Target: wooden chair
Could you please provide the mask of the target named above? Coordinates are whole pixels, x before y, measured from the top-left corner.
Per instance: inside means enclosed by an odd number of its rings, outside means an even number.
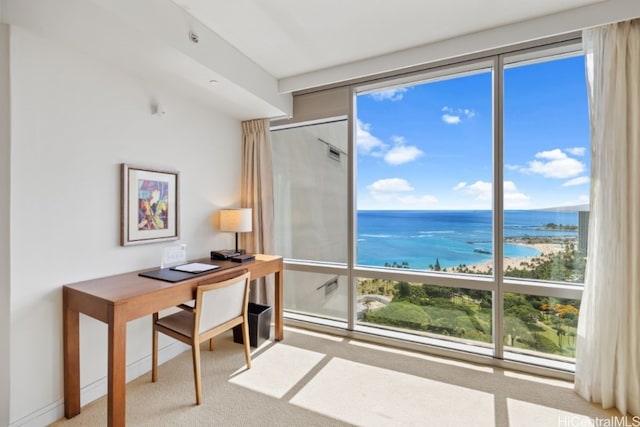
[[[158,331],[191,346],[192,352],[196,398],[196,403],[200,406],[202,399],[200,356],[200,344],[205,341],[210,340],[210,349],[213,349],[213,338],[218,335],[238,325],[242,325],[244,347],[247,369],[251,368],[251,360],[248,327],[248,302],[250,274],[247,272],[239,276],[226,280],[212,283],[198,284],[195,302],[195,307],[181,306],[181,311],[159,318],[158,313],[153,313],[153,328],[152,381],[157,382],[158,348]]]

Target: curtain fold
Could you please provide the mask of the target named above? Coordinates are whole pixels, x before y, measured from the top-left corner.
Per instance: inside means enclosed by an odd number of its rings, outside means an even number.
[[[270,124],[269,119],[257,119],[242,122],[242,150],[243,154],[241,188],[241,207],[252,208],[252,233],[240,233],[241,246],[245,248],[248,253],[274,254],[273,219],[273,187],[270,139]],[[274,301],[274,280],[272,276],[262,279],[252,281],[250,297],[252,302],[273,305]]]
[[[586,268],[585,283],[579,318],[576,360],[575,391],[588,400],[599,403],[605,408],[615,407],[624,414],[640,415],[640,124],[640,19],[583,31],[583,42],[585,46],[590,108],[592,159],[591,210],[589,229],[589,251]]]

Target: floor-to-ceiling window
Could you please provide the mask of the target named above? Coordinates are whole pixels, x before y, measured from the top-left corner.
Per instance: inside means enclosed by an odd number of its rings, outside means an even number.
[[[506,358],[521,359],[526,356],[543,354],[570,361],[575,358],[576,330],[580,304],[579,292],[574,291],[584,283],[590,188],[590,139],[584,57],[581,52],[566,52],[551,55],[543,49],[522,52],[504,57],[503,84],[503,167],[504,185],[503,252],[504,289],[510,288],[503,296],[503,332]],[[524,257],[508,257],[508,245],[534,249],[535,254]]]
[[[493,243],[492,222],[493,177],[492,164],[493,139],[492,62],[482,61],[461,67],[450,68],[404,80],[402,85],[385,82],[359,88],[356,97],[357,125],[356,137],[357,155],[357,254],[356,265],[364,267],[380,267],[418,272],[442,272],[421,277],[398,277],[391,280],[374,275],[357,276],[357,317],[360,326],[385,328],[389,331],[402,332],[483,346],[492,343],[492,292],[485,282],[468,276],[490,260]],[[459,282],[451,287],[451,279]]]
[[[321,275],[308,283],[307,295],[291,296],[289,310],[343,320],[346,327],[354,330],[468,351],[514,361],[571,369],[575,352],[575,334],[584,275],[589,209],[590,149],[584,59],[576,41],[497,54],[401,76],[353,84],[351,174],[346,167],[340,190],[334,181],[313,180],[319,188],[332,189],[334,199],[344,201],[343,209],[334,210],[329,225],[313,214],[280,204],[295,231],[300,220],[333,241],[310,240],[317,251],[323,248],[342,258],[324,259],[290,251],[293,242],[281,237],[279,249],[291,261],[292,287],[307,286],[305,275]],[[333,300],[343,311],[328,313],[318,293],[335,275],[340,297]],[[295,174],[284,177],[280,191],[289,192],[288,186],[296,186]],[[306,174],[323,166],[317,159],[299,169]],[[327,262],[334,271],[322,275],[318,262]],[[280,142],[282,129],[271,133]]]

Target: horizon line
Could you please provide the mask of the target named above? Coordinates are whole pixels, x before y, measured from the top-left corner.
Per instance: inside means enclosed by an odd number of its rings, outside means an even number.
[[[488,212],[492,212],[494,209],[413,209],[391,208],[379,208],[375,209],[357,209],[356,212],[367,211],[393,211],[422,212],[427,211],[436,212],[451,211]],[[552,212],[567,213],[584,211],[589,212],[590,208],[588,207],[585,209],[580,206],[566,206],[564,207],[533,208],[527,209],[504,209],[505,212],[514,211],[533,211]]]

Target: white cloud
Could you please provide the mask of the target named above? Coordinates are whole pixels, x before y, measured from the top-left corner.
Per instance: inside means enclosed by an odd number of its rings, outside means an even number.
[[[360,153],[375,155],[381,151],[379,150],[384,150],[389,146],[370,133],[371,125],[357,120],[356,139],[357,147]]]
[[[396,88],[392,89],[376,92],[369,94],[374,100],[379,101],[389,100],[392,101],[398,101],[403,99],[404,94],[409,89],[405,88]]]
[[[388,178],[376,181],[368,186],[367,187],[370,191],[381,192],[402,192],[413,191],[414,189],[409,182],[404,179],[400,178]]]
[[[408,146],[401,144],[399,144],[390,149],[384,156],[384,160],[389,164],[394,165],[398,165],[410,162],[423,155],[423,152],[415,146]]]
[[[431,208],[438,203],[438,199],[434,196],[430,195],[417,196],[411,193],[416,189],[407,181],[401,178],[385,178],[377,181],[367,186],[371,196],[375,201],[384,203],[388,206],[392,206],[396,208],[404,208],[409,207],[415,209],[422,209]]]
[[[452,188],[453,191],[457,191],[465,187],[468,184],[465,182],[461,182]]]
[[[570,148],[566,148],[565,151],[570,154],[577,156],[584,156],[586,151],[585,147],[574,147]]]
[[[537,158],[549,160],[558,160],[567,158],[567,155],[564,153],[559,149],[552,149],[554,150],[544,151],[535,154],[536,159]]]
[[[445,123],[450,124],[457,124],[461,122],[461,120],[460,116],[456,116],[447,114],[443,114],[442,117],[442,119]]]
[[[414,161],[425,153],[415,146],[405,144],[406,140],[404,137],[395,135],[390,138],[394,143],[394,146],[390,148],[389,144],[385,143],[371,133],[371,125],[357,120],[356,140],[359,153],[365,155],[370,155],[374,157],[382,157],[386,163],[394,166]]]
[[[453,189],[455,191],[461,191],[471,196],[476,200],[491,200],[492,194],[492,184],[489,182],[480,181],[480,180],[468,186],[466,182],[461,182],[456,185]]]
[[[384,156],[385,162],[394,166],[414,161],[416,159],[424,154],[419,148],[411,145],[405,145],[406,139],[401,136],[392,136],[391,139],[395,144]]]
[[[492,183],[488,182],[481,181],[477,181],[467,187],[467,192],[473,196],[477,200],[492,200]]]
[[[583,163],[571,158],[566,158],[568,159],[554,160],[549,162],[533,161],[529,162],[528,168],[523,169],[524,172],[530,174],[539,174],[546,178],[554,178],[563,179],[573,177],[582,173],[585,168]]]
[[[517,187],[515,183],[512,181],[504,181],[503,186],[503,192],[506,193],[512,193],[517,191]]]
[[[469,119],[475,116],[475,111],[467,108],[464,109],[460,108],[456,109],[446,106],[440,110],[445,113],[441,117],[444,122],[448,124],[458,124],[462,122],[463,118]]]
[[[479,180],[468,186],[466,182],[461,182],[452,189],[455,191],[461,191],[479,201],[487,202],[492,200],[492,183]],[[516,185],[513,181],[504,181],[503,188],[503,193],[505,208],[511,209],[528,206],[527,205],[530,199],[527,195],[519,191]]]
[[[528,162],[528,167],[521,168],[521,172],[528,174],[539,174],[546,178],[552,178],[563,179],[575,177],[583,173],[585,169],[584,163],[569,157],[559,149],[540,152],[535,155],[536,159],[542,160],[533,160]]]
[[[590,199],[589,195],[579,195],[574,199],[567,200],[561,205],[566,206],[572,206],[579,205],[588,204],[590,203]]]
[[[521,168],[521,167],[517,165],[505,164],[505,168],[508,170],[520,170]]]
[[[562,184],[563,187],[572,186],[576,186],[580,185],[587,184],[590,182],[590,178],[586,176],[582,176],[580,177],[574,178]]]
[[[523,208],[528,207],[530,199],[527,195],[519,191],[516,185],[513,181],[504,181],[503,187],[503,191],[504,205],[505,209],[510,209]]]

